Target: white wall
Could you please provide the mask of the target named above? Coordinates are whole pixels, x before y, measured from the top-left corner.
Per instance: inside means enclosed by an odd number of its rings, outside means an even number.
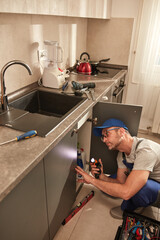
[[[112,11],[110,20],[106,20],[90,19],[88,20],[87,43],[87,50],[92,60],[99,60],[110,57],[109,63],[116,64],[125,65],[129,65],[132,46],[132,39],[134,35],[136,23],[136,19],[138,14],[139,9],[139,5],[141,0],[112,0]]]

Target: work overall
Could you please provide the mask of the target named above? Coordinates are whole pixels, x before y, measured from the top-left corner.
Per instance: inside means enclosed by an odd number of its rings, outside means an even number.
[[[128,200],[124,200],[121,205],[121,208],[124,212],[124,210],[128,210],[132,211],[138,208],[139,207],[146,207],[150,205],[158,207],[160,207],[160,183],[155,181],[156,180],[148,179],[146,184],[132,197]],[[131,169],[132,171],[133,165],[132,163],[127,163],[124,152],[123,155],[123,162],[127,168],[130,173]]]

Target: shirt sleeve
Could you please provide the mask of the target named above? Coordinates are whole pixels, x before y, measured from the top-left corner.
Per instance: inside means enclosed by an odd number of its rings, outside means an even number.
[[[145,148],[147,149],[139,149],[136,154],[135,162],[134,163],[133,170],[147,170],[151,172],[152,172],[154,167],[156,163],[156,156],[154,152],[151,149],[147,148],[149,149]]]

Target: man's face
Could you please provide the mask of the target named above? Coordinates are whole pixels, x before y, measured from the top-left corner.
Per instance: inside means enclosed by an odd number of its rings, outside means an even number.
[[[107,146],[109,150],[117,150],[117,149],[120,144],[122,140],[122,136],[121,138],[119,131],[120,127],[113,127],[109,128],[106,128],[102,130],[102,138],[101,138],[102,140]]]

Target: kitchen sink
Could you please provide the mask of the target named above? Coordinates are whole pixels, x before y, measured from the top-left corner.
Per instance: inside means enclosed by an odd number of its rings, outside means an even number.
[[[30,93],[16,100],[9,105],[15,108],[27,111],[31,113],[36,113],[48,116],[52,116],[60,118],[64,116],[66,114],[72,109],[84,100],[85,99],[81,97],[71,96],[64,94],[39,90]]]
[[[0,124],[22,131],[37,130],[38,135],[44,137],[46,136],[73,111],[86,100],[86,98],[58,93],[41,90],[36,90],[29,93],[17,99],[9,104],[9,109],[6,113],[0,114]]]

